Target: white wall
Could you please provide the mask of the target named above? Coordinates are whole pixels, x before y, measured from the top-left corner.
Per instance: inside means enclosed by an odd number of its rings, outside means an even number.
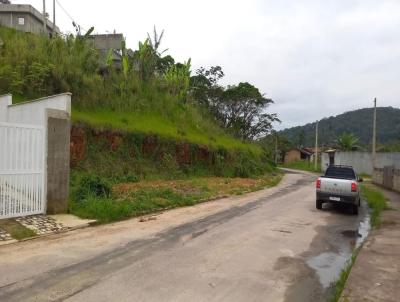
[[[362,173],[366,173],[372,175],[373,171],[372,160],[372,152],[339,152],[341,151],[335,153],[335,164],[340,165],[348,165],[353,166],[358,174]],[[389,166],[393,165],[397,168],[400,168],[400,152],[396,152],[392,153],[376,153],[376,168],[382,168],[385,166]],[[324,172],[329,164],[329,157],[327,153],[323,153],[322,157],[321,168]]]
[[[12,96],[8,95],[0,96],[0,122],[35,125],[45,127],[47,122],[46,109],[56,109],[66,111],[71,116],[71,93],[58,94],[60,95],[51,96],[31,101],[16,104],[12,104]]]

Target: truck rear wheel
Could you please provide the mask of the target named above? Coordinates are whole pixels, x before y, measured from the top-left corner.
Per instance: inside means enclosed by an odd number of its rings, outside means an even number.
[[[323,209],[322,208],[322,202],[318,200],[316,200],[316,208],[319,210]]]
[[[358,208],[359,208],[357,204],[353,204],[352,207],[352,214],[354,215],[358,215]]]

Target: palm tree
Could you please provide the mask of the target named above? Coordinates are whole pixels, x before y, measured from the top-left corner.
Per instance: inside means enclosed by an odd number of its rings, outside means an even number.
[[[349,151],[356,150],[359,148],[359,144],[358,146],[359,139],[354,135],[355,134],[343,132],[336,140],[337,145],[338,143],[339,148],[343,150],[344,151]]]

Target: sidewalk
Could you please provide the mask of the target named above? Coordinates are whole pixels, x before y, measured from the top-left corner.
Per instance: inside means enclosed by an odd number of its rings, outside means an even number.
[[[389,199],[388,206],[395,210],[387,210],[382,212],[381,221],[381,228],[372,230],[357,257],[348,279],[340,301],[386,301],[399,301],[400,293],[400,194],[382,189],[385,195]]]
[[[35,215],[15,218],[7,219],[0,221],[0,245],[4,245],[14,243],[20,240],[25,240],[58,233],[87,227],[97,222],[96,220],[82,219],[76,216],[69,214],[58,214],[56,215]],[[11,229],[10,225],[15,227],[11,230],[15,231],[17,226],[19,232],[21,232],[21,228],[28,231],[33,233],[22,237],[16,236],[15,232],[9,231],[9,232],[5,230]]]

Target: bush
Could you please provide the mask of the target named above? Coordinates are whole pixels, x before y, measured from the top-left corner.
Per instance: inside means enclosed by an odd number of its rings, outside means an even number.
[[[139,182],[140,178],[135,174],[130,172],[128,172],[119,177],[117,177],[116,182],[119,183],[134,183]]]
[[[103,179],[96,175],[87,174],[80,177],[76,184],[74,184],[75,192],[72,194],[74,201],[80,203],[86,201],[88,198],[90,196],[98,198],[106,198],[110,197],[112,189],[111,184],[107,180]]]

